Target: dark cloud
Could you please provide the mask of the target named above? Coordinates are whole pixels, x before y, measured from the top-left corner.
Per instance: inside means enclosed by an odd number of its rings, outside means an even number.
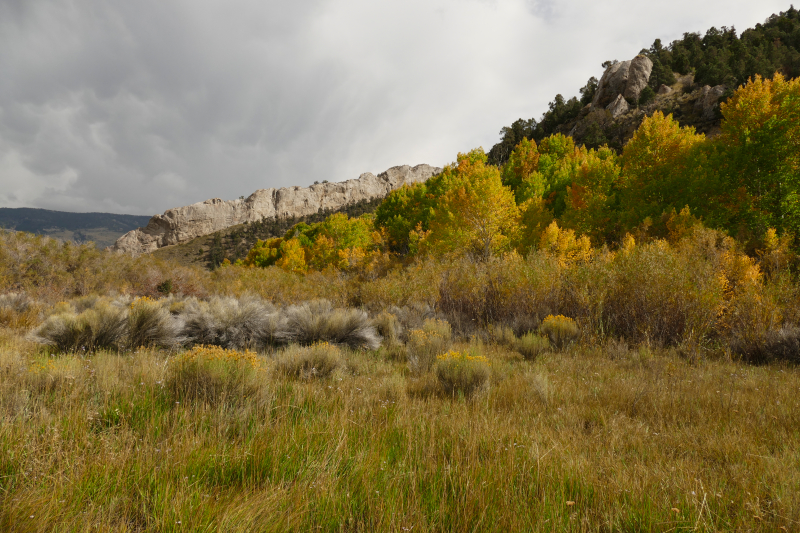
[[[441,165],[455,159],[456,152],[496,142],[498,129],[517,118],[539,116],[555,93],[574,95],[605,59],[630,57],[658,36],[667,42],[687,31],[703,31],[710,25],[748,27],[786,6],[777,2],[713,1],[700,5],[681,0],[662,6],[622,0],[606,2],[535,0],[414,0],[371,2],[366,0],[240,1],[235,2],[142,0],[137,2],[0,0],[0,189],[0,205],[150,214],[211,197],[234,198],[260,188],[353,178],[365,171],[379,172],[392,165],[426,163]]]

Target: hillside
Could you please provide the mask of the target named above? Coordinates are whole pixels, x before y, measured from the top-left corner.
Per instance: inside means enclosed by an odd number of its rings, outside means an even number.
[[[383,197],[402,186],[423,182],[442,170],[425,164],[413,166],[405,165],[392,167],[377,175],[367,172],[354,179],[338,182],[315,183],[309,187],[290,187],[259,189],[249,196],[233,200],[212,199],[168,210],[162,215],[154,215],[146,225],[123,235],[114,243],[113,250],[134,255],[152,252],[164,247],[181,244],[234,226],[265,221],[277,221],[297,217],[311,216],[326,211],[333,212],[364,201],[369,202]]]
[[[80,243],[93,242],[99,248],[104,248],[111,245],[123,234],[147,223],[150,217],[145,216],[104,213],[74,213],[32,208],[0,208],[0,228],[9,229],[48,236],[62,240],[69,240]]]
[[[694,126],[699,133],[716,134],[721,118],[715,101],[711,112],[703,106],[704,88],[721,88],[718,102],[725,102],[734,89],[757,75],[769,79],[778,71],[788,78],[800,77],[800,13],[792,6],[787,11],[769,17],[765,22],[743,32],[738,36],[735,28],[711,28],[704,34],[688,33],[664,47],[660,39],[639,52],[653,63],[647,84],[637,98],[626,101],[632,112],[618,117],[593,104],[600,80],[592,76],[580,91],[580,96],[567,99],[560,94],[555,97],[539,120],[521,118],[500,131],[501,140],[488,151],[489,163],[497,165],[505,163],[514,147],[524,138],[539,141],[552,134],[559,133],[572,136],[577,144],[593,149],[605,144],[619,153],[645,116],[650,116],[656,111],[671,113],[681,126]],[[669,99],[655,97],[669,89],[675,91]],[[615,60],[602,63],[606,72],[619,62]]]
[[[252,247],[260,240],[281,237],[294,226],[301,223],[312,224],[321,222],[334,213],[342,213],[351,218],[374,212],[383,200],[383,197],[371,200],[365,200],[334,210],[322,210],[315,214],[278,219],[264,219],[250,223],[240,224],[206,235],[195,238],[185,243],[161,248],[151,253],[156,257],[171,260],[186,266],[194,265],[215,269],[226,259],[232,262],[245,258]]]

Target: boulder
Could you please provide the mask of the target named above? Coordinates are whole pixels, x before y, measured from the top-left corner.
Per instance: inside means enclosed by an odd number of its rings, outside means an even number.
[[[638,101],[642,90],[647,86],[653,65],[651,60],[645,56],[639,55],[632,60],[614,63],[607,68],[600,80],[592,102],[592,107],[606,107],[616,100],[617,96],[621,95],[626,98]]]
[[[613,102],[606,107],[606,108],[611,114],[613,118],[626,114],[630,108],[628,103],[620,93]]]
[[[652,71],[653,65],[652,61],[647,57],[643,55],[638,55],[631,61],[627,81],[624,92],[621,94],[627,99],[638,102],[641,92],[647,85]]]
[[[663,85],[660,85],[657,91],[658,96],[659,95],[667,95],[672,93],[673,89],[665,84],[661,84]]]
[[[164,214],[152,216],[147,226],[127,233],[118,239],[110,250],[135,255],[151,252],[163,247],[182,243],[239,224],[267,219],[282,219],[313,214],[326,209],[335,210],[360,201],[384,197],[390,192],[404,185],[425,181],[443,169],[422,164],[414,167],[408,165],[393,167],[376,176],[371,173],[364,173],[358,179],[318,184],[307,187],[295,187],[258,190],[245,199],[230,200],[212,199],[186,206],[167,210]]]
[[[701,89],[698,97],[695,101],[694,109],[696,114],[700,114],[705,119],[710,120],[714,118],[714,112],[720,98],[724,93],[726,89],[726,85],[719,85],[712,87],[706,85]]]

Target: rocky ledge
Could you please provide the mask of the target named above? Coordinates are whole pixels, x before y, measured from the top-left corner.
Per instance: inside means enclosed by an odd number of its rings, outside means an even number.
[[[309,215],[325,209],[335,210],[357,202],[386,196],[390,192],[405,185],[425,181],[443,169],[423,164],[412,167],[407,165],[393,167],[380,174],[364,173],[358,179],[318,184],[307,187],[296,187],[258,190],[247,198],[227,201],[216,198],[186,206],[167,210],[164,214],[153,216],[145,227],[131,231],[120,237],[110,249],[122,253],[137,255],[151,252],[163,247],[182,243],[235,225],[267,219],[278,219]]]

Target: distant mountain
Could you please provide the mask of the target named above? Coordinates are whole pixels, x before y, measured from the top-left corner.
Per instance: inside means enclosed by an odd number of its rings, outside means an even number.
[[[146,225],[151,217],[146,216],[104,213],[74,213],[31,208],[0,208],[0,228],[45,235],[63,240],[69,240],[81,243],[92,241],[99,249],[112,245],[121,236],[127,232]]]

